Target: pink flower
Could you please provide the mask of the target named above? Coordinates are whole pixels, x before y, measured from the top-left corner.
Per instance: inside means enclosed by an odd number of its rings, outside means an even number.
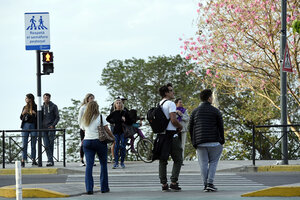
[[[200,9],[197,9],[197,13],[200,13]]]
[[[234,42],[234,38],[230,38],[229,41]]]
[[[198,6],[201,7],[204,5],[202,3],[198,3]]]
[[[219,75],[216,74],[215,77],[218,78],[219,78]]]
[[[271,52],[274,53],[275,51],[275,49],[271,49]]]
[[[188,71],[187,70],[186,75],[188,75],[192,72],[194,71],[192,69]]]
[[[234,60],[238,59],[237,58],[237,55],[235,53],[233,56]]]
[[[206,72],[207,75],[211,74],[210,73],[210,69],[207,69]]]
[[[244,78],[244,76],[245,75],[241,74],[241,78]]]
[[[292,20],[290,19],[292,18],[288,17],[286,18],[287,22],[290,22]]]
[[[183,38],[179,38],[179,41],[183,40],[181,39]]]
[[[223,18],[219,18],[219,21],[222,22],[225,20]]]
[[[214,82],[213,87],[216,87],[216,84]]]

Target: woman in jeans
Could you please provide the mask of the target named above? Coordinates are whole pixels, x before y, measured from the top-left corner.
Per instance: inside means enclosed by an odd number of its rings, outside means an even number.
[[[128,125],[132,125],[132,122],[128,114],[129,113],[124,110],[124,104],[123,104],[121,99],[117,99],[114,103],[114,110],[106,119],[109,123],[114,124],[113,135],[114,133],[115,139],[114,158],[114,162],[113,169],[115,169],[119,167],[119,154],[120,152],[121,162],[121,167],[125,169],[125,165],[124,162],[126,154],[126,150],[127,138],[125,138],[122,124],[126,123]]]
[[[98,138],[98,130],[97,128],[100,124],[102,118],[104,128],[113,138],[113,135],[108,127],[108,123],[106,121],[104,116],[99,113],[99,107],[96,101],[90,101],[87,105],[84,113],[82,117],[82,127],[85,132],[85,137],[83,141],[83,150],[85,154],[86,158],[86,163],[85,182],[87,194],[93,194],[94,183],[92,174],[94,165],[95,155],[97,153],[100,163],[100,168],[101,166],[100,173],[101,171],[100,177],[101,193],[105,193],[110,191],[108,184],[107,158],[107,143],[101,142]]]
[[[28,94],[27,94],[25,99],[26,105],[23,107],[22,112],[20,118],[22,121],[21,126],[22,130],[36,129],[37,117],[37,106],[34,100],[34,95],[30,93]],[[22,132],[22,155],[21,166],[25,168],[25,161],[27,161],[27,154],[28,138],[30,134],[31,136],[31,153],[32,165],[37,165],[36,158],[36,149],[37,133],[35,132]]]
[[[81,122],[83,114],[85,110],[86,106],[88,102],[94,101],[94,97],[95,98],[93,94],[89,93],[87,93],[80,107],[78,117],[78,123],[80,127],[80,136],[81,140],[80,153],[80,158],[81,166],[86,166],[84,162],[84,156],[83,147],[82,143],[85,135],[85,133],[81,126]]]

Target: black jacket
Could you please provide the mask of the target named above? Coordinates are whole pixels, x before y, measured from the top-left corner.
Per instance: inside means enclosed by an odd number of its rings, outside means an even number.
[[[46,129],[50,127],[51,126],[56,126],[60,118],[59,115],[58,107],[54,103],[50,101],[48,105],[47,105],[44,103],[42,107],[42,127]]]
[[[189,126],[189,130],[192,142],[192,144],[196,149],[199,144],[210,142],[219,142],[220,144],[224,144],[225,140],[224,139],[224,133],[223,120],[221,112],[216,108],[213,106],[208,102],[204,102],[192,112],[190,119]]]
[[[124,110],[120,111],[118,110],[116,110],[111,113],[110,114],[106,119],[106,121],[112,124],[114,124],[113,134],[119,134],[124,133],[122,124],[124,123],[128,125],[132,125],[132,123],[133,123],[128,114],[129,113]],[[123,115],[125,118],[125,123],[122,119]]]
[[[37,122],[37,118],[36,114],[32,114],[26,113],[24,116],[21,112],[20,119],[22,120],[21,127],[22,129],[24,125],[24,123],[34,123],[36,128]],[[37,113],[37,106],[38,105],[34,104],[32,109]],[[22,110],[22,113],[23,111],[26,106],[24,106]]]

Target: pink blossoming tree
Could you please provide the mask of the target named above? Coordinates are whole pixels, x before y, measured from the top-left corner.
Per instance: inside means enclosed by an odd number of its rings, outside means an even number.
[[[272,106],[280,110],[280,47],[281,25],[281,0],[208,0],[206,4],[199,4],[197,10],[199,14],[197,36],[183,40],[183,53],[185,58],[198,63],[198,67],[207,69],[207,74],[203,81],[206,86],[221,88],[226,88],[226,92],[234,94],[244,91],[250,91],[268,100]],[[289,101],[296,105],[299,115],[300,99],[300,34],[292,29],[292,25],[293,21],[300,20],[300,0],[289,0],[287,3],[287,40],[293,69],[293,73],[288,73],[288,79],[287,88]],[[299,122],[299,120],[293,118],[293,113],[288,113],[288,123]],[[187,69],[189,75],[194,74],[196,76],[197,69]]]

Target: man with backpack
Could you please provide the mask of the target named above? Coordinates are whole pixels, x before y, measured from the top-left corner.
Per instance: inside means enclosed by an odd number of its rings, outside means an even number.
[[[160,181],[162,185],[162,191],[169,191],[169,189],[176,191],[180,191],[181,189],[178,183],[178,179],[183,159],[182,156],[182,149],[181,142],[179,134],[182,129],[182,126],[179,122],[176,117],[176,107],[175,103],[170,100],[174,99],[174,92],[171,82],[166,85],[162,86],[159,90],[162,100],[159,102],[158,109],[161,108],[162,112],[165,116],[167,120],[167,125],[162,132],[154,131],[160,129],[160,127],[155,127],[155,118],[159,118],[159,116],[151,118],[154,120],[149,120],[149,111],[147,117],[152,128],[155,134],[157,132],[157,136],[154,142],[153,156],[153,160],[159,159],[159,175]],[[170,186],[168,185],[167,180],[167,167],[169,155],[171,155],[173,162],[172,174],[170,178],[171,182]],[[163,121],[162,119],[158,121]]]

